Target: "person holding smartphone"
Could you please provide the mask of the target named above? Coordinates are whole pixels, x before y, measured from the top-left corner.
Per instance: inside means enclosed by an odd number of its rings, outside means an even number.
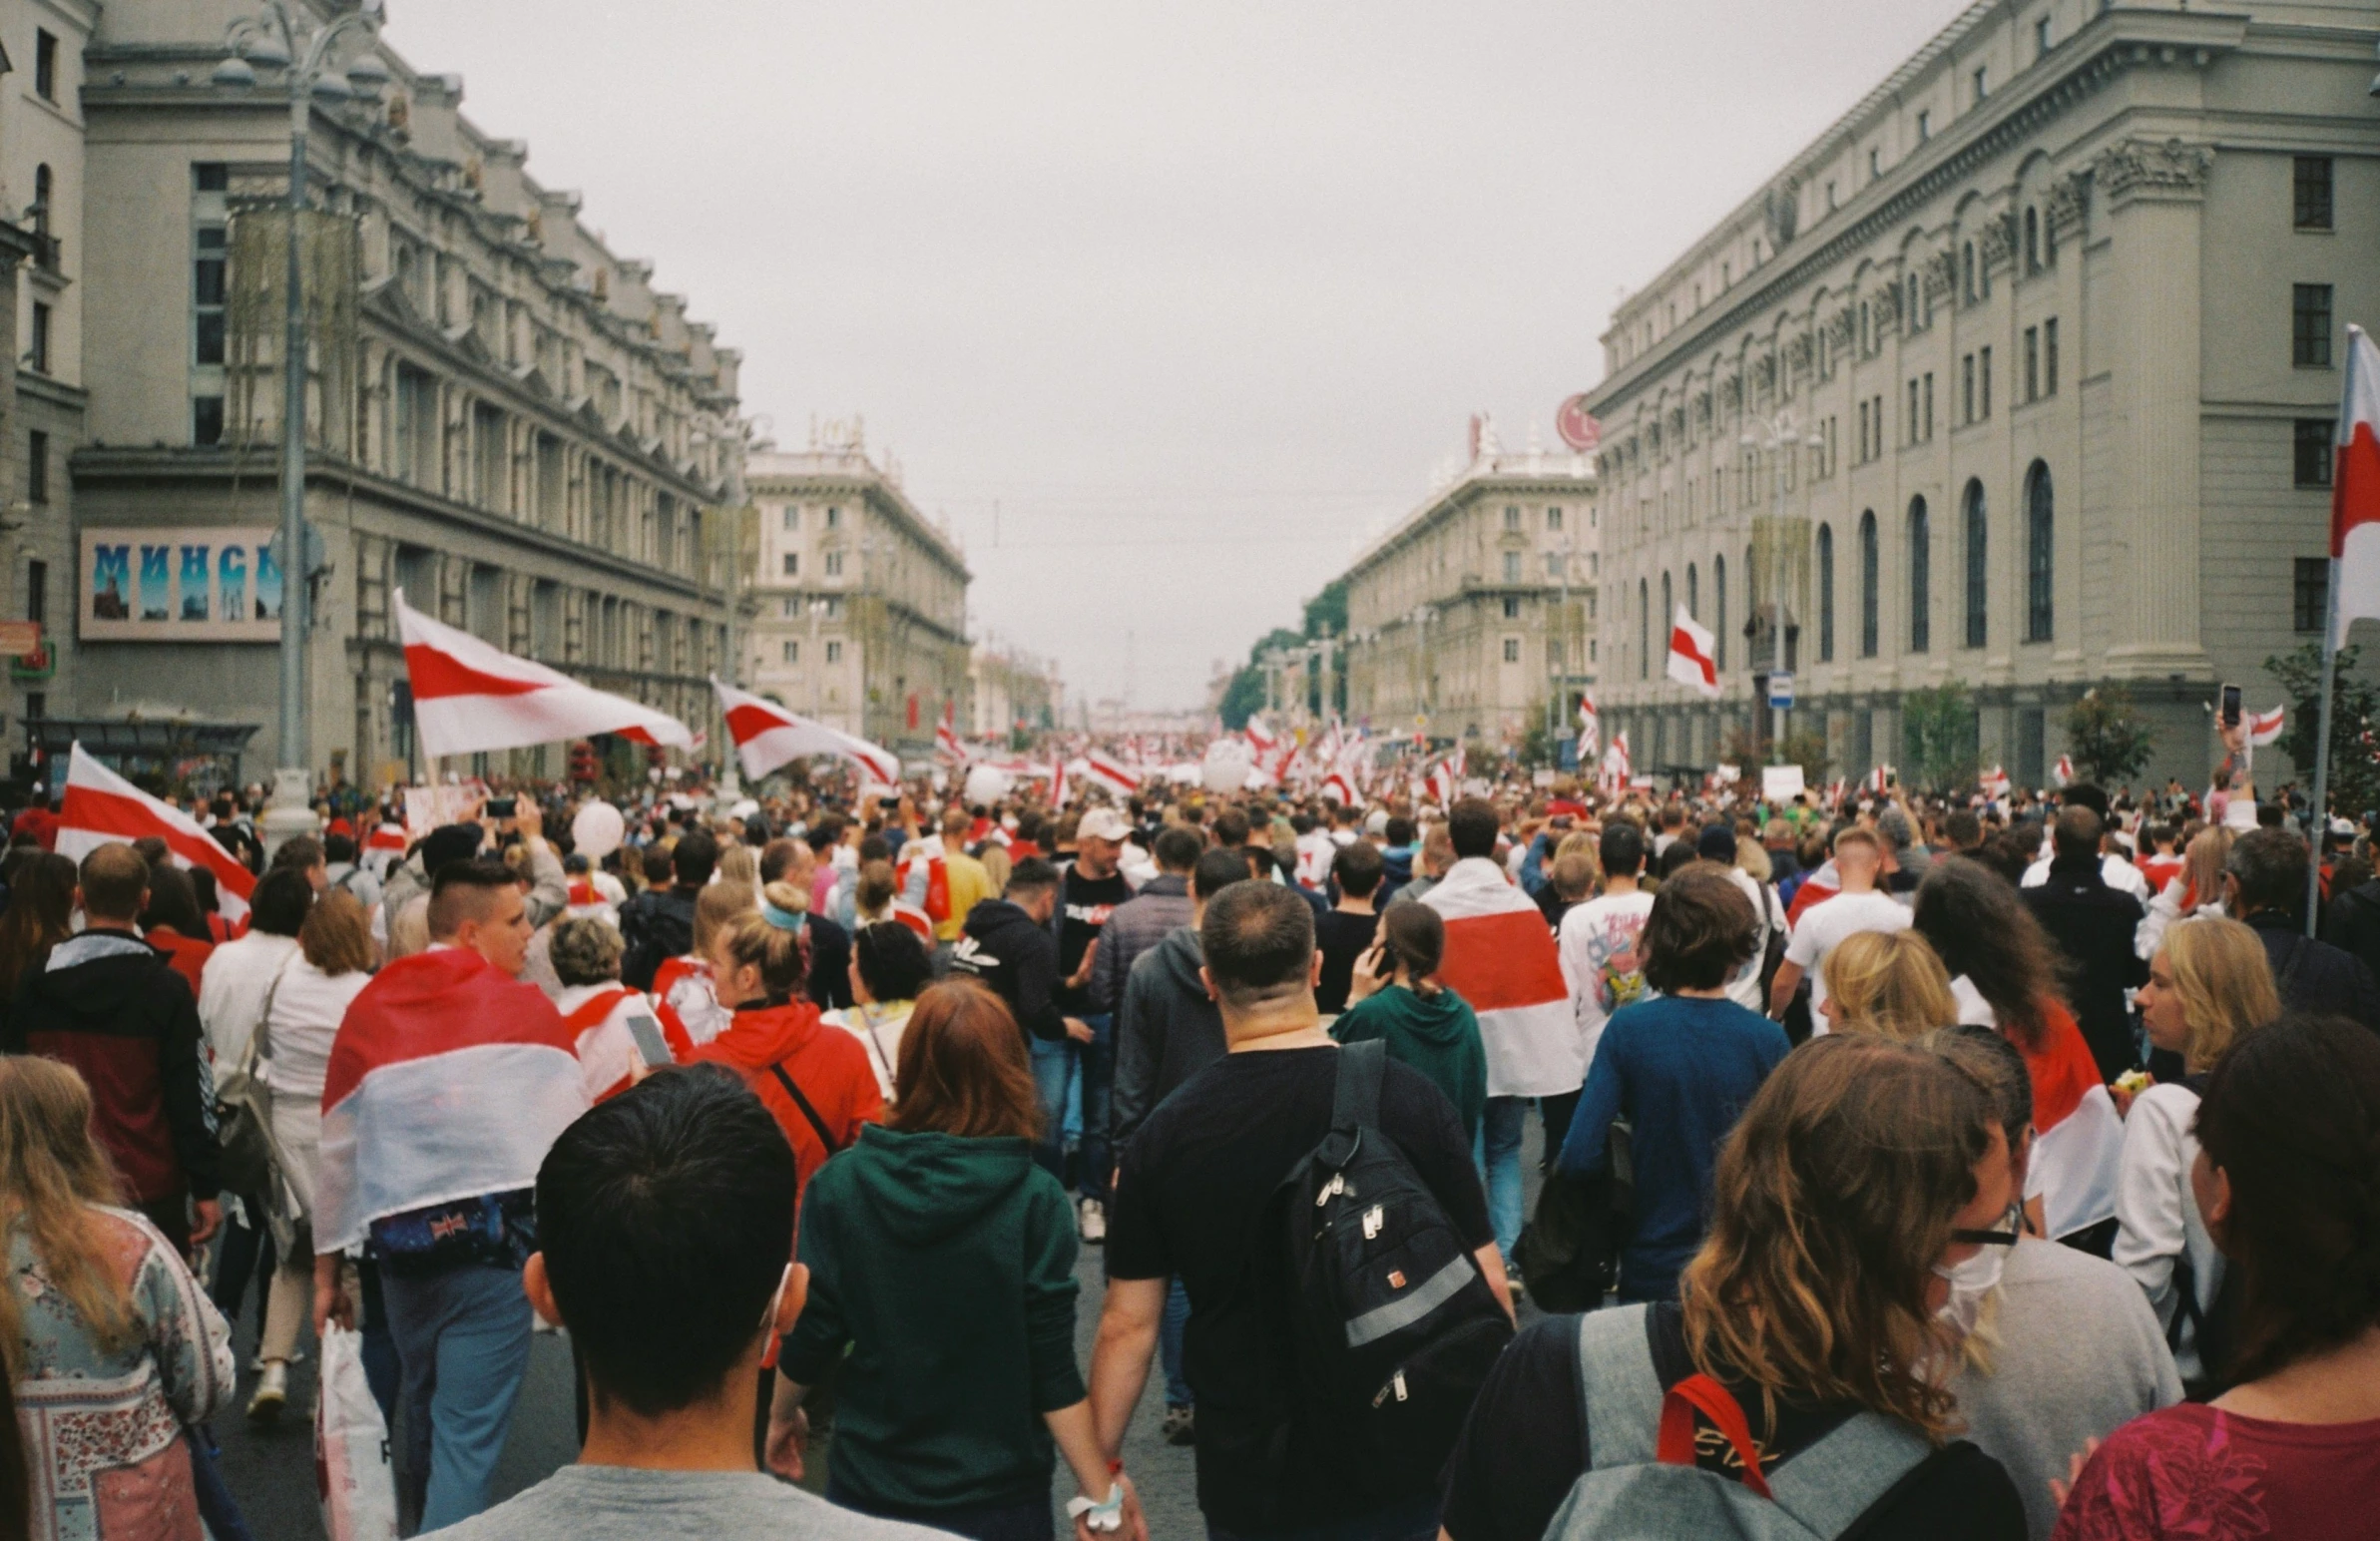
[[[599,1103],[623,1092],[654,1069],[687,1059],[695,1047],[674,1015],[662,1015],[650,996],[621,984],[620,975],[624,944],[616,927],[596,916],[569,916],[554,924],[549,957],[563,988],[555,1004],[576,1037],[589,1100]]]
[[[1445,920],[1425,904],[1395,904],[1380,918],[1381,936],[1353,965],[1347,1009],[1330,1025],[1331,1036],[1343,1046],[1378,1038],[1391,1056],[1420,1072],[1445,1093],[1460,1119],[1466,1140],[1476,1141],[1487,1101],[1487,1062],[1477,1017],[1471,1006],[1435,978],[1445,951]]]

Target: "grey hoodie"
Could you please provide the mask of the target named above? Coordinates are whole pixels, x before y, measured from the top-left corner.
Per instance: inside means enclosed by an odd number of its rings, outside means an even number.
[[[1203,1068],[1225,1057],[1227,1044],[1219,1012],[1200,979],[1202,951],[1197,930],[1185,924],[1133,963],[1117,1021],[1117,1060],[1112,1102],[1112,1142],[1119,1159],[1132,1135],[1167,1095]]]

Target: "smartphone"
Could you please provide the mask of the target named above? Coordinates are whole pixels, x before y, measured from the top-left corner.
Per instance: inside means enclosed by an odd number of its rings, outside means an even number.
[[[2220,706],[2220,721],[2224,728],[2238,727],[2242,719],[2241,687],[2226,684],[2221,687]]]
[[[656,1020],[649,1015],[638,1014],[628,1017],[627,1022],[640,1053],[648,1067],[659,1068],[668,1066],[675,1062]]]
[[[515,817],[517,812],[517,796],[504,796],[488,798],[485,807],[487,816],[499,819],[507,819]]]

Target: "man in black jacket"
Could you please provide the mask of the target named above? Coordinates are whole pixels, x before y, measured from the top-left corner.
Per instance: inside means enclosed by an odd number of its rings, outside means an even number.
[[[2264,944],[2284,1010],[2344,1015],[2380,1031],[2380,982],[2361,960],[2333,945],[2307,937],[2301,915],[2307,889],[2309,855],[2303,839],[2283,829],[2261,828],[2239,836],[2226,860],[2224,910],[2254,928]]]
[[[692,951],[696,902],[714,869],[719,854],[715,839],[707,832],[696,828],[679,838],[670,855],[675,881],[673,887],[644,895],[633,922],[624,914],[624,951],[622,982],[637,990],[650,990],[661,963]]]
[[[1044,1042],[1091,1042],[1095,1032],[1082,1018],[1065,1014],[1059,1002],[1059,945],[1052,923],[1061,887],[1061,873],[1045,858],[1030,857],[1014,865],[1003,898],[978,902],[967,916],[951,960],[951,973],[976,977],[1007,1003],[1023,1031]],[[1065,1083],[1045,1084],[1044,1068],[1072,1069],[1067,1057],[1042,1056],[1035,1059],[1037,1086],[1045,1115],[1043,1136],[1036,1148],[1036,1161],[1063,1180],[1064,1138],[1062,1119],[1048,1116],[1054,1104],[1062,1114]]]
[[[2112,1080],[2138,1065],[2138,1056],[2124,991],[2146,982],[2147,968],[2135,949],[2135,936],[2143,913],[2137,897],[2111,887],[2103,876],[2101,815],[2092,808],[2078,803],[2062,809],[2053,828],[2053,858],[2047,883],[2021,890],[2024,901],[2077,969],[2073,992],[2076,1017],[2104,1079]]]
[[[110,842],[91,850],[80,866],[78,897],[88,928],[52,949],[43,970],[22,982],[1,1048],[53,1058],[76,1068],[91,1089],[94,1129],[136,1207],[183,1253],[213,1236],[219,1221],[219,1153],[196,999],[167,956],[139,938],[134,918],[147,906],[148,867],[129,844]]]

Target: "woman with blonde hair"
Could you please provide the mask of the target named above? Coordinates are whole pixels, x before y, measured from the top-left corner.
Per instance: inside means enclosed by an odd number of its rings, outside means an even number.
[[[1959,1014],[1948,972],[1930,944],[1913,931],[1855,933],[1838,945],[1821,966],[1828,993],[1820,1008],[1828,1033],[1866,1032],[1908,1042],[1930,1030],[1955,1024]]]
[[[1989,1089],[1940,1057],[1873,1035],[1821,1036],[1792,1052],[1766,1079],[1721,1147],[1711,1191],[1710,1229],[1676,1290],[1653,1302],[1543,1319],[1521,1332],[1488,1374],[1446,1468],[1442,1528],[1453,1541],[1538,1541],[1588,1466],[1687,1466],[1709,1480],[1634,1484],[1631,1534],[1698,1534],[1712,1507],[1670,1508],[1665,1494],[1714,1498],[1718,1482],[1740,1483],[1818,1535],[1856,1530],[1867,1541],[2027,1536],[2022,1499],[2003,1467],[1970,1444],[1951,1441],[1958,1415],[1948,1385],[1963,1334],[1951,1302],[1953,1274],[1998,1239],[2018,1195],[2008,1143]]]
[[[652,992],[667,1028],[696,1046],[708,1042],[727,1026],[731,1008],[717,997],[712,961],[717,936],[726,926],[758,909],[758,890],[754,884],[721,880],[707,884],[697,897],[692,925],[692,945],[688,955],[664,960],[655,973]],[[800,904],[806,909],[807,895],[803,893]]]
[[[2240,1037],[2275,1021],[2282,1010],[2264,946],[2255,930],[2238,921],[2202,914],[2171,926],[2150,963],[2150,978],[2137,996],[2151,1045],[2181,1056],[2184,1080],[2154,1084],[2138,1094],[2126,1119],[2113,1260],[2133,1275],[2155,1309],[2184,1380],[2195,1395],[2211,1388],[2224,1323],[2213,1319],[2225,1265],[2199,1211],[2190,1179],[2200,1149],[2194,1126],[2205,1079]]]
[[[2182,868],[2152,899],[2136,931],[2136,954],[2142,957],[2153,957],[2166,931],[2178,921],[2198,915],[2222,916],[2223,878],[2235,834],[2229,827],[2220,824],[2200,829],[2185,845]]]
[[[0,1350],[13,1390],[36,1495],[29,1535],[39,1541],[97,1541],[122,1535],[199,1536],[202,1527],[187,1430],[226,1409],[235,1397],[235,1364],[228,1326],[167,1240],[123,1199],[108,1159],[91,1137],[92,1101],[82,1078],[65,1065],[31,1055],[0,1058],[0,1220],[8,1250],[8,1279],[0,1293]]]
[[[268,988],[256,1045],[262,1081],[269,1091],[276,1183],[265,1207],[278,1259],[266,1297],[258,1349],[261,1371],[245,1412],[251,1420],[270,1424],[286,1406],[287,1370],[312,1301],[313,1262],[310,1229],[320,1137],[320,1107],[328,1057],[346,1008],[370,981],[373,951],[369,920],[359,900],[347,890],[332,888],[308,910],[298,932],[298,952],[285,963]]]

